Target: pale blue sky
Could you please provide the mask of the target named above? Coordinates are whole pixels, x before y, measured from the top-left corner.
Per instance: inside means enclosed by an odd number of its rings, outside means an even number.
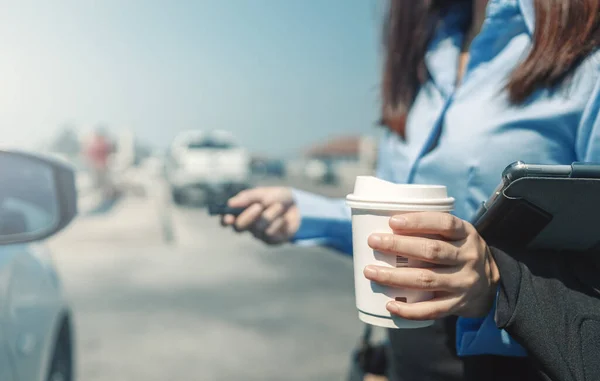
[[[166,145],[178,130],[222,128],[232,130],[251,150],[278,154],[288,154],[331,135],[373,132],[373,123],[377,118],[379,54],[379,14],[374,0],[72,0],[3,0],[0,15],[0,48],[0,133],[3,142],[22,144],[51,135],[62,122],[70,121],[85,127],[100,121],[116,127],[128,126],[151,144]]]

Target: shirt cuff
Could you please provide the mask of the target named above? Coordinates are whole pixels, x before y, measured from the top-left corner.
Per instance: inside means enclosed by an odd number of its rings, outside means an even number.
[[[492,309],[486,317],[477,319],[471,318],[459,318],[457,322],[456,343],[457,352],[459,356],[486,355],[494,355],[516,357],[523,357],[528,355],[525,349],[512,339],[506,331],[498,328],[495,323],[496,301],[495,301]],[[496,300],[499,297],[497,292]]]
[[[291,242],[302,246],[313,246],[317,245],[328,246],[347,254],[352,254],[352,248],[351,219],[349,208],[345,205],[345,200],[330,198],[295,189],[292,190],[294,200],[298,208],[301,220],[299,228],[294,237],[292,237]]]
[[[326,218],[318,218],[319,211],[327,208],[326,200],[322,197],[311,193],[295,189],[292,190],[294,200],[299,212],[301,220],[300,225],[298,230],[292,239],[292,242],[308,245],[313,242],[317,244],[325,238],[327,230]]]

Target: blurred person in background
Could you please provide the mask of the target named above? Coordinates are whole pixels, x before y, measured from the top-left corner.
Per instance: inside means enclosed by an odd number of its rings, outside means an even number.
[[[113,149],[112,144],[108,138],[104,128],[98,126],[92,133],[90,137],[84,146],[83,152],[87,162],[92,171],[94,180],[94,185],[96,189],[99,189],[108,197],[112,196],[112,187],[109,175],[109,159]]]
[[[575,351],[558,352],[555,348],[534,359],[503,329],[512,312],[505,308],[516,288],[531,286],[532,275],[527,266],[535,266],[488,246],[468,222],[498,184],[503,168],[517,160],[538,164],[570,164],[575,161],[600,161],[600,56],[595,52],[600,44],[600,3],[596,0],[391,0],[383,28],[384,63],[381,86],[382,104],[381,123],[387,131],[379,146],[377,177],[399,183],[444,184],[456,201],[454,216],[432,213],[415,213],[389,221],[396,234],[372,235],[368,242],[373,249],[425,259],[441,265],[432,269],[380,268],[368,266],[364,276],[385,285],[437,291],[433,301],[415,303],[389,302],[388,311],[401,317],[418,320],[438,319],[432,327],[410,330],[389,330],[393,380],[510,380],[571,379],[568,375],[598,368],[586,353]],[[222,222],[272,245],[287,242],[324,245],[351,255],[352,247],[350,212],[344,202],[284,187],[245,190],[229,201],[230,206],[247,208],[239,217],[224,216]],[[513,327],[528,321],[518,313],[510,320]],[[539,339],[551,343],[554,333]],[[549,330],[555,316],[546,316]],[[432,253],[423,252],[426,247],[436,248]]]

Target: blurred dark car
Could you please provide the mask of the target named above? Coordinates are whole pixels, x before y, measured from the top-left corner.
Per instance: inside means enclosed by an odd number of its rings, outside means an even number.
[[[282,178],[286,176],[286,166],[284,160],[276,159],[255,158],[251,162],[251,171],[254,176],[265,177],[273,177]]]

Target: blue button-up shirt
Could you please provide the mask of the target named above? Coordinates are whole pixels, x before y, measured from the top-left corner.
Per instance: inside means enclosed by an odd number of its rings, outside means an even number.
[[[470,60],[461,84],[455,85],[463,37],[465,9],[455,8],[449,12],[437,30],[426,52],[425,62],[431,78],[419,90],[407,118],[407,139],[403,139],[389,131],[380,142],[377,175],[384,179],[399,183],[442,184],[447,186],[450,195],[456,199],[454,215],[469,220],[498,184],[502,170],[516,160],[539,164],[569,164],[575,161],[600,161],[600,55],[596,53],[587,58],[559,88],[538,90],[522,105],[512,105],[504,88],[511,73],[531,49],[533,29],[535,25],[533,0],[490,0],[482,29],[471,45]],[[343,200],[332,200],[297,191],[296,197],[302,216],[302,223],[295,240],[299,243],[325,245],[352,254],[350,214]],[[486,354],[525,355],[525,351],[504,332],[495,327],[492,310],[486,319],[459,319],[457,330],[457,350],[460,355]]]

